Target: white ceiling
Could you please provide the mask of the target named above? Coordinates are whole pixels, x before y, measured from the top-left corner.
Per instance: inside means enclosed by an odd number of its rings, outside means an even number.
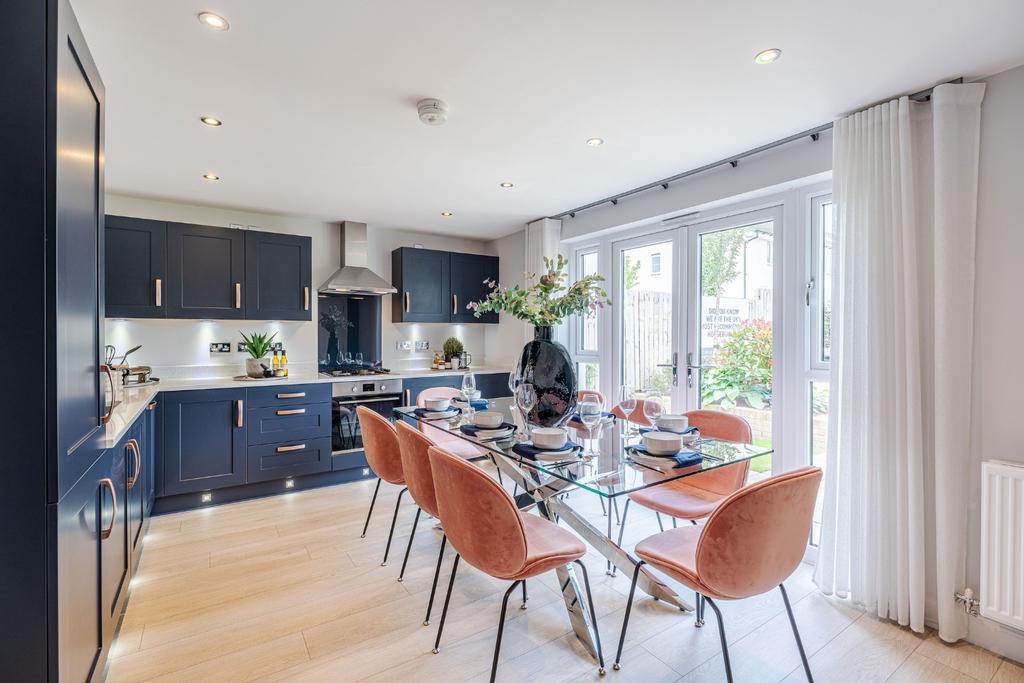
[[[113,192],[280,213],[300,214],[486,238],[508,234],[529,221],[807,129],[873,102],[959,76],[975,79],[1024,62],[1024,3],[1019,0],[862,0],[855,2],[716,0],[521,0],[359,1],[343,0],[75,0],[74,5],[107,89],[107,189]],[[448,124],[435,128],[419,123],[414,103],[421,97],[440,97],[451,106]],[[220,13],[231,22],[227,33],[208,30],[195,19],[202,9]],[[783,49],[781,60],[770,66],[754,65],[753,54],[770,46]],[[224,119],[218,130],[198,123],[204,113]],[[599,148],[584,144],[593,135],[608,141]],[[200,178],[208,170],[223,177],[215,184]]]

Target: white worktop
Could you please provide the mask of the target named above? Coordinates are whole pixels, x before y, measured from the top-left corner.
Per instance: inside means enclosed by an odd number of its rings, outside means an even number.
[[[337,382],[355,379],[359,377],[325,377],[318,374],[297,373],[288,377],[253,381],[240,381],[229,377],[207,378],[180,378],[166,379],[152,385],[140,387],[118,387],[118,402],[113,409],[111,419],[107,424],[103,448],[113,448],[140,415],[161,391],[178,391],[258,387]],[[509,369],[490,366],[475,366],[467,369],[449,370],[406,370],[385,375],[371,375],[366,378],[407,379],[435,376],[458,376],[470,371],[479,374],[508,373]]]

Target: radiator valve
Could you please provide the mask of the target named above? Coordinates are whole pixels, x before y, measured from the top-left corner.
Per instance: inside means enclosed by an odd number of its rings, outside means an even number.
[[[978,607],[980,603],[974,596],[974,592],[970,587],[965,587],[961,593],[955,593],[955,599],[958,604],[962,604],[967,615],[973,617],[979,616]]]

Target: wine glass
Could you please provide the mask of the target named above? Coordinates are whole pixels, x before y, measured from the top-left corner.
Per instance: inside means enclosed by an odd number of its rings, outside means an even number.
[[[648,397],[643,401],[643,415],[649,423],[652,428],[657,429],[657,418],[663,414],[663,407],[660,401],[660,397],[655,393],[648,393]]]
[[[603,408],[602,402],[597,395],[587,393],[582,399],[578,407],[578,413],[581,420],[587,430],[587,437],[590,442],[588,452],[596,456],[593,446],[594,432],[602,418]]]
[[[516,404],[521,414],[524,430],[527,437],[529,437],[529,423],[528,418],[529,414],[536,405],[537,399],[533,385],[529,383],[523,382],[518,385],[516,390],[515,397]]]
[[[360,367],[362,367],[363,363],[363,356],[362,352],[357,352],[355,355],[355,364]]]
[[[631,436],[633,433],[630,421],[630,417],[636,407],[636,401],[633,390],[627,385],[623,384],[619,390],[619,401],[618,406],[624,417],[625,423],[624,428],[626,436]]]
[[[467,416],[472,416],[474,412],[473,401],[475,397],[476,389],[475,375],[471,372],[466,372],[462,378],[462,395],[466,402],[466,412]]]

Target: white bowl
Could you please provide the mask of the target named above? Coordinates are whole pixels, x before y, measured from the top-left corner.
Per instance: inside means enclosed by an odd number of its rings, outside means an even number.
[[[446,411],[450,406],[450,398],[426,398],[424,401],[424,407],[428,410],[437,412]]]
[[[654,431],[643,434],[643,444],[649,453],[657,455],[665,455],[677,453],[680,450],[682,441],[680,435],[668,432]]]
[[[701,436],[699,430],[695,430],[686,434],[682,435],[683,443],[689,446],[699,440]]]
[[[532,442],[535,447],[545,449],[560,449],[566,444],[567,438],[567,433],[565,429],[558,427],[552,428],[536,428],[531,431]]]
[[[504,421],[504,414],[496,411],[478,411],[473,416],[473,421],[476,426],[484,428],[498,428]]]
[[[661,430],[679,433],[687,429],[689,425],[688,417],[684,415],[674,414],[662,414],[655,419],[657,427]]]

